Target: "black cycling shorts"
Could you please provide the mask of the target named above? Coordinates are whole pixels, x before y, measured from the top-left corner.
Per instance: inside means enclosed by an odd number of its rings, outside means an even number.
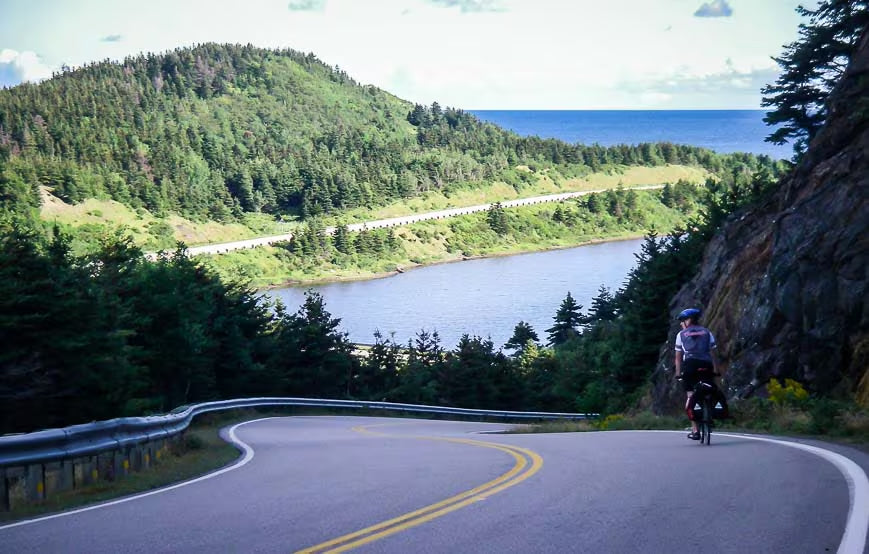
[[[711,361],[695,359],[684,359],[681,366],[681,371],[683,390],[687,392],[692,392],[698,381],[702,380],[712,382],[714,376],[713,365]]]

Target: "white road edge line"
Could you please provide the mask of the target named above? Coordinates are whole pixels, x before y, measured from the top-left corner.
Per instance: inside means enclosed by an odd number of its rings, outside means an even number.
[[[769,442],[803,450],[823,458],[833,464],[843,475],[848,485],[850,503],[848,516],[844,533],[837,554],[863,554],[866,546],[867,530],[869,526],[869,479],[861,467],[853,461],[845,456],[822,448],[804,444],[762,437],[739,434],[720,433],[717,435]]]
[[[847,483],[849,491],[849,510],[844,533],[836,554],[863,554],[866,546],[867,532],[869,528],[869,479],[861,467],[853,461],[845,456],[822,448],[800,443],[744,434],[722,433],[716,433],[716,436],[723,436],[768,442],[793,448],[800,449],[825,459],[836,467],[844,477]],[[685,431],[655,431],[651,430],[646,432],[682,433]]]
[[[238,469],[253,460],[255,454],[253,449],[237,437],[235,433],[236,429],[247,424],[273,419],[269,417],[238,423],[229,429],[228,434],[231,443],[241,448],[244,453],[243,457],[234,464],[209,474],[173,485],[120,499],[73,510],[21,521],[6,525],[0,526],[0,531],[7,529],[67,516],[120,504],[162,493],[210,479],[234,470]]]
[[[844,534],[836,554],[864,554],[868,530],[869,526],[869,480],[862,468],[849,458],[826,449],[804,444],[743,434],[718,433],[718,435],[767,442],[803,450],[827,460],[839,469],[848,484],[850,505]],[[2,530],[62,517],[119,504],[158,494],[206,480],[239,468],[250,462],[255,456],[254,450],[235,435],[236,429],[246,424],[273,419],[270,417],[238,423],[229,429],[228,434],[232,443],[242,448],[244,456],[235,464],[204,476],[149,492],[70,511],[18,522],[0,527]]]

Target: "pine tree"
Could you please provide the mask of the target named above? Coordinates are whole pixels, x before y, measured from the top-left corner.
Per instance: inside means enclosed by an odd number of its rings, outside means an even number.
[[[334,246],[336,250],[344,254],[351,254],[355,252],[355,249],[346,224],[341,224],[336,227],[333,239]]]
[[[385,339],[379,330],[375,330],[374,335],[375,341],[362,360],[357,372],[353,377],[350,387],[350,397],[372,400],[386,400],[387,397],[398,384],[399,373],[402,363],[401,349],[392,336]]]
[[[579,326],[584,322],[584,318],[581,313],[582,306],[577,304],[569,291],[562,302],[554,318],[555,324],[545,331],[548,335],[548,345],[553,346],[561,345],[571,338],[577,335]]]
[[[346,333],[339,330],[341,320],[333,317],[326,309],[322,294],[309,290],[305,295],[305,301],[295,314],[279,313],[280,326],[277,332],[277,346],[270,364],[281,373],[284,393],[293,396],[316,396],[328,398],[340,398],[348,395],[352,375],[358,372],[356,359],[352,355],[353,346],[349,341]]]
[[[506,215],[503,207],[500,202],[494,202],[489,208],[487,212],[487,222],[490,228],[496,233],[503,236],[509,232],[509,228]]]
[[[796,156],[800,157],[826,120],[827,114],[826,99],[844,71],[859,39],[869,25],[869,2],[862,0],[822,0],[814,11],[799,5],[795,10],[802,16],[808,18],[808,23],[801,23],[799,27],[800,39],[787,45],[783,55],[775,59],[782,71],[775,84],[762,88],[762,106],[775,108],[763,118],[767,124],[779,127],[765,139],[775,144],[783,144],[792,140]]]
[[[589,327],[595,323],[601,321],[611,321],[616,318],[617,310],[617,304],[615,299],[609,289],[605,286],[601,285],[598,290],[598,295],[594,297],[587,317],[586,327]]]
[[[538,343],[539,339],[537,334],[530,324],[521,320],[515,327],[512,337],[505,343],[504,348],[508,349],[517,350],[512,356],[517,358],[521,356],[529,345]]]
[[[445,360],[445,353],[440,343],[440,338],[437,331],[430,332],[422,330],[416,334],[415,338],[408,343],[408,353],[406,366],[399,374],[400,382],[395,392],[397,400],[405,402],[428,404],[437,404],[440,397],[437,376],[441,371]]]

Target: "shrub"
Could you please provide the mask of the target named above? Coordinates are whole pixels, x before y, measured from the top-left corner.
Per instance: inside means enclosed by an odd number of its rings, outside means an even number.
[[[601,430],[607,430],[616,428],[619,422],[625,418],[622,414],[609,414],[597,424]]]
[[[811,404],[809,412],[811,417],[809,428],[810,432],[820,434],[828,433],[835,430],[837,425],[837,420],[840,414],[840,406],[836,401],[825,398],[814,399]]]
[[[771,379],[767,387],[769,398],[773,403],[779,406],[789,405],[796,406],[803,404],[808,400],[808,393],[800,383],[791,379],[785,379],[784,386],[776,379]]]

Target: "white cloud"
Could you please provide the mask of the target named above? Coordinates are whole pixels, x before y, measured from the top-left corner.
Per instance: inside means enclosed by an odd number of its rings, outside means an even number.
[[[621,83],[619,88],[642,99],[646,106],[656,105],[664,108],[672,104],[693,108],[714,107],[713,102],[728,99],[734,108],[758,107],[760,98],[760,89],[765,85],[774,82],[778,75],[778,69],[773,67],[747,68],[738,68],[728,59],[724,67],[706,72],[696,72],[682,68],[669,75],[651,75],[644,78]]]
[[[25,81],[32,82],[37,82],[50,77],[52,73],[52,68],[45,64],[37,53],[30,51],[20,52],[10,49],[1,49],[0,54],[0,86],[13,86]]]
[[[506,9],[496,0],[427,0],[432,4],[447,7],[458,7],[462,13],[487,12],[500,12]]]
[[[711,2],[705,3],[693,14],[698,17],[729,17],[732,15],[733,11],[726,0],[714,0]]]
[[[720,108],[758,107],[760,85],[750,73],[776,67],[771,58],[796,37],[799,18],[793,7],[813,0],[783,0],[755,2],[723,0],[532,0],[256,0],[242,4],[234,0],[152,0],[151,8],[130,19],[129,10],[115,0],[91,0],[81,3],[56,2],[57,10],[46,9],[51,0],[26,0],[14,18],[0,18],[1,45],[19,52],[39,52],[43,71],[25,70],[28,63],[5,61],[0,85],[45,77],[62,64],[77,66],[101,59],[118,59],[143,52],[161,52],[204,42],[250,43],[263,47],[289,48],[314,54],[329,65],[338,65],[360,83],[373,84],[414,103],[438,103],[466,109],[600,109],[640,108],[656,101],[669,108],[709,106]],[[695,11],[701,4],[720,12],[731,10],[731,17],[695,17]],[[702,82],[717,83],[713,75],[720,75],[718,95]],[[696,99],[677,88],[704,91]]]
[[[324,11],[326,4],[325,0],[294,0],[289,2],[288,7],[289,11]]]

